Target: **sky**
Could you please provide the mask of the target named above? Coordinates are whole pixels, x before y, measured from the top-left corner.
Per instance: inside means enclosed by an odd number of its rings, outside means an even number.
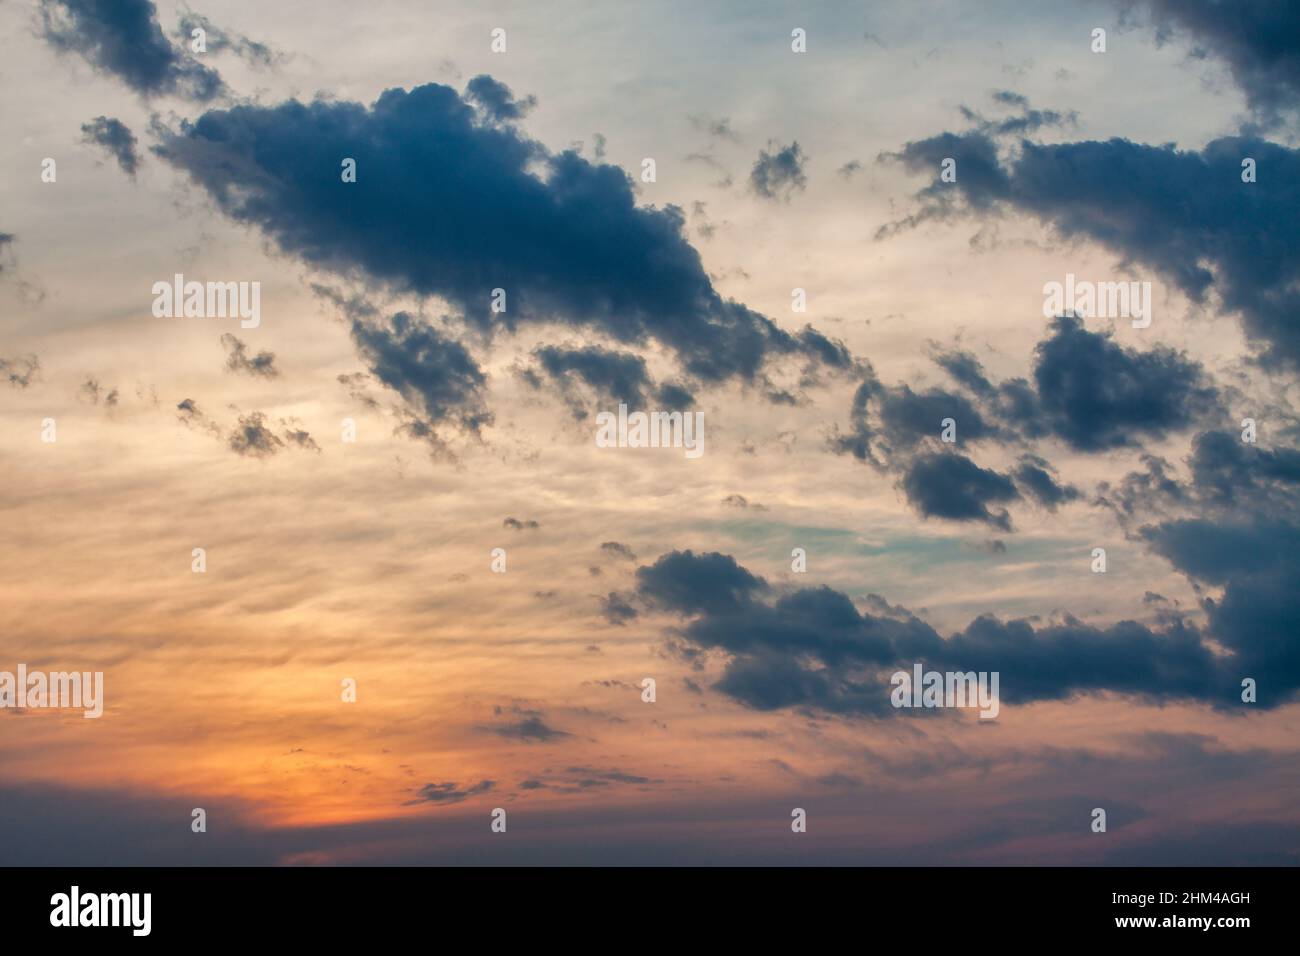
[[[1269,865],[1297,863],[1300,705],[1300,147],[1300,14],[1286,4],[1192,2],[779,4],[285,3],[7,0],[0,16],[0,456],[0,704],[5,671],[103,673],[103,710],[0,705],[0,863],[27,865],[662,865]],[[896,707],[892,674],[998,674],[999,709]],[[699,455],[680,447],[603,447],[597,423],[620,406],[703,421]],[[176,277],[257,288],[256,313],[187,315],[158,301]],[[1132,302],[1051,302],[1050,284],[1122,283]]]

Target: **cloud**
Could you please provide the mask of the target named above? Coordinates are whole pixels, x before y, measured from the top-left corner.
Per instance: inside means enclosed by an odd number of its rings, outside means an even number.
[[[26,389],[38,378],[41,367],[37,356],[33,354],[11,358],[0,357],[0,380],[5,381],[12,387],[20,389]]]
[[[1078,489],[1071,485],[1063,485],[1058,482],[1049,463],[1040,457],[1032,454],[1021,455],[1019,463],[1013,474],[1016,483],[1020,490],[1050,511],[1055,511],[1060,504],[1079,499],[1081,495]]]
[[[722,654],[726,666],[713,688],[750,707],[765,710],[795,707],[848,715],[899,716],[890,703],[890,673],[920,661],[929,669],[960,671],[999,671],[1002,702],[1026,703],[1108,691],[1157,700],[1192,699],[1229,707],[1238,700],[1238,667],[1215,657],[1196,628],[1176,617],[1158,631],[1129,620],[1099,629],[1067,615],[1062,622],[1036,627],[1028,621],[981,616],[946,639],[911,612],[873,596],[861,612],[846,595],[827,586],[779,591],[720,553],[696,555],[689,551],[668,553],[637,572],[641,597],[650,605],[686,619],[673,633],[689,652]],[[731,582],[722,600],[713,600],[700,580]]]
[[[1035,346],[1031,379],[1013,378],[995,383],[970,352],[931,345],[931,359],[959,384],[964,395],[933,387],[917,393],[907,384],[885,386],[866,363],[862,363],[864,380],[854,395],[847,430],[836,429],[827,441],[832,452],[850,455],[882,471],[896,473],[910,503],[924,516],[985,523],[1010,532],[1011,518],[1005,509],[988,507],[1027,496],[1049,510],[1082,497],[1077,487],[1059,484],[1047,459],[1025,451],[1011,475],[980,468],[967,454],[947,453],[940,439],[941,422],[953,419],[956,438],[964,444],[992,443],[1021,447],[1047,437],[1059,438],[1076,451],[1095,453],[1121,447],[1141,448],[1143,439],[1161,440],[1223,414],[1222,398],[1201,364],[1165,346],[1139,351],[1116,344],[1110,331],[1091,332],[1073,315],[1050,320],[1046,336]]]
[[[622,595],[617,592],[611,592],[601,599],[601,613],[607,622],[615,626],[623,626],[640,615],[637,609]]]
[[[227,440],[230,449],[241,456],[263,458],[272,456],[284,447],[284,441],[267,427],[265,415],[256,411],[246,415],[240,415]]]
[[[170,94],[202,102],[210,101],[225,91],[220,76],[169,43],[158,24],[156,7],[150,0],[42,0],[40,11],[44,38],[57,50],[77,53],[96,68],[116,76],[144,98]]]
[[[536,97],[530,95],[522,100],[515,99],[509,87],[486,74],[480,74],[469,81],[466,88],[465,99],[476,104],[492,119],[499,122],[521,119],[537,105]]]
[[[687,118],[694,129],[705,134],[712,139],[739,142],[739,137],[732,128],[728,117],[713,117],[706,114],[693,114]]]
[[[417,805],[421,803],[452,804],[459,803],[471,797],[492,791],[495,787],[495,782],[485,778],[478,783],[463,788],[453,782],[429,783],[420,788],[415,799],[406,802],[406,806]]]
[[[257,410],[244,415],[236,410],[236,422],[227,430],[205,413],[194,400],[186,398],[177,404],[178,420],[187,427],[199,429],[223,440],[229,449],[242,457],[268,459],[287,447],[319,452],[320,447],[307,431],[297,427],[293,421],[281,419],[278,424],[281,430],[278,434],[268,422],[267,415]]]
[[[918,193],[921,208],[901,221],[881,228],[879,238],[928,220],[1009,209],[1029,214],[1049,225],[1062,240],[1092,240],[1120,256],[1124,263],[1153,269],[1199,305],[1214,291],[1226,312],[1239,314],[1244,332],[1258,346],[1264,363],[1300,368],[1300,326],[1292,320],[1300,306],[1300,221],[1289,212],[1300,204],[1300,152],[1250,136],[1215,139],[1199,151],[1178,149],[1173,145],[1149,146],[1122,139],[1043,145],[1022,140],[1004,165],[994,138],[984,131],[945,133],[908,144],[893,157],[915,172],[934,176],[943,157],[957,158],[956,183],[933,182]],[[1242,161],[1252,158],[1261,172],[1255,183],[1242,182]]]
[[[249,355],[246,344],[231,333],[223,333],[220,340],[227,353],[226,369],[233,373],[245,373],[255,377],[273,378],[279,376],[279,369],[274,366],[275,354],[268,351],[260,351],[254,356]]]
[[[104,406],[111,410],[118,405],[120,396],[117,387],[104,392],[98,380],[88,377],[78,390],[79,397],[83,398],[91,404],[99,405],[102,399]]]
[[[980,467],[963,454],[951,453],[924,453],[911,462],[903,476],[901,483],[910,503],[925,517],[980,521],[1005,531],[1011,531],[1011,519],[1006,509],[990,510],[989,505],[1014,500],[1020,496],[1016,486],[1007,476]]]
[[[545,375],[558,384],[562,394],[572,409],[575,418],[585,419],[588,414],[585,404],[574,388],[575,381],[588,386],[602,399],[613,404],[626,403],[631,409],[646,408],[646,395],[653,387],[645,359],[633,353],[612,350],[597,346],[569,348],[548,345],[537,348],[533,353]]]
[[[602,543],[600,547],[602,551],[613,556],[627,560],[636,561],[636,556],[632,549],[626,545],[615,541],[608,541]]]
[[[508,517],[503,520],[503,527],[512,530],[520,531],[523,530],[535,530],[540,528],[540,524],[534,520],[522,521],[513,517]]]
[[[1300,11],[1290,4],[1263,0],[1241,0],[1231,3],[1202,0],[1126,0],[1125,9],[1144,9],[1157,30],[1157,43],[1162,44],[1173,36],[1186,35],[1193,41],[1192,57],[1199,58],[1214,56],[1224,61],[1258,119],[1268,125],[1280,124],[1284,112],[1294,111],[1300,99],[1300,60],[1294,53],[1300,46]]]
[[[475,437],[494,419],[485,402],[486,376],[466,348],[424,320],[401,311],[385,320],[368,321],[359,317],[352,318],[351,333],[359,351],[379,380],[400,394],[417,409],[417,417],[405,425],[412,434],[429,442],[437,451],[446,448],[438,427],[448,426]]]
[[[255,68],[272,69],[279,67],[288,58],[283,54],[262,43],[235,32],[222,29],[206,17],[192,11],[184,10],[181,15],[179,23],[179,36],[182,44],[191,43],[194,29],[204,29],[207,51],[213,54],[228,50]]]
[[[1032,109],[1026,96],[1006,90],[992,92],[991,98],[997,105],[1017,109],[1019,114],[999,120],[988,120],[976,112],[963,105],[960,109],[963,117],[974,124],[982,132],[994,135],[1016,134],[1020,135],[1048,127],[1056,127],[1076,124],[1078,115],[1073,111],[1065,113],[1053,110]]]
[[[1135,437],[1184,429],[1218,408],[1217,392],[1207,382],[1201,365],[1163,346],[1140,352],[1115,344],[1109,332],[1091,333],[1078,318],[1062,316],[1052,321],[1052,334],[1037,346],[1034,375],[1041,412],[1049,429],[1078,450],[1090,451],[1135,444]]]
[[[101,115],[90,122],[82,125],[83,141],[103,148],[112,156],[127,175],[134,179],[140,163],[141,158],[136,148],[137,140],[129,128],[119,120]]]
[[[1199,494],[1212,504],[1225,505],[1247,502],[1260,510],[1267,506],[1280,509],[1280,502],[1273,501],[1278,492],[1289,496],[1292,487],[1300,484],[1300,451],[1290,448],[1270,449],[1247,444],[1236,434],[1213,430],[1199,434],[1194,441],[1190,462],[1194,485]]]
[[[554,728],[545,723],[540,715],[533,714],[516,721],[509,722],[491,728],[492,732],[504,738],[518,740],[530,743],[539,742],[543,743],[572,735]]]
[[[750,173],[750,187],[755,194],[768,199],[789,199],[794,192],[806,189],[807,179],[803,169],[807,158],[796,141],[782,148],[770,141],[767,148],[761,151]]]
[[[771,358],[796,356],[815,364],[844,348],[808,328],[795,335],[715,290],[696,251],[683,237],[684,213],[676,207],[639,207],[628,174],[614,166],[590,163],[575,152],[553,153],[510,126],[487,121],[452,89],[432,83],[409,90],[388,89],[369,107],[347,101],[286,102],[276,106],[245,105],[210,112],[161,134],[156,153],[189,175],[230,218],[259,228],[280,250],[345,277],[362,276],[395,292],[442,297],[472,325],[485,332],[543,322],[603,333],[619,343],[640,345],[652,339],[674,352],[687,374],[704,382],[761,382]],[[348,184],[320,164],[321,155],[357,160],[357,182]],[[493,311],[493,289],[505,291],[504,311]]]

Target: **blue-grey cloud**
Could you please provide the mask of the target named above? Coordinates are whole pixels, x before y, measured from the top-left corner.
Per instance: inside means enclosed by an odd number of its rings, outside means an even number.
[[[236,32],[219,27],[208,18],[192,11],[184,10],[180,16],[178,32],[182,44],[192,43],[194,29],[203,29],[207,53],[216,54],[228,50],[255,68],[270,69],[278,67],[287,59],[286,55],[262,43]]]
[[[751,170],[749,183],[754,193],[766,199],[789,199],[793,192],[806,189],[807,179],[804,168],[807,158],[796,141],[783,148],[772,142],[760,153]]]
[[[56,49],[78,54],[95,67],[116,76],[134,91],[146,97],[170,94],[202,102],[209,101],[223,92],[223,83],[219,75],[167,41],[158,22],[156,9],[151,0],[42,0],[40,11],[44,38]]]
[[[421,787],[413,800],[407,801],[407,805],[416,805],[422,803],[447,804],[456,804],[477,795],[492,791],[495,787],[495,782],[489,779],[485,779],[475,784],[463,787],[453,782],[429,783]]]
[[[1172,37],[1187,37],[1193,43],[1192,56],[1199,58],[1216,57],[1224,62],[1261,122],[1271,125],[1281,122],[1283,113],[1293,112],[1300,103],[1300,59],[1295,55],[1300,46],[1300,11],[1293,4],[1271,0],[1136,0],[1124,0],[1125,10],[1139,9],[1146,13],[1156,28],[1157,42],[1162,44]]]
[[[683,237],[684,215],[679,208],[638,207],[628,174],[616,167],[590,163],[572,150],[555,154],[510,126],[484,117],[450,88],[430,83],[409,91],[390,88],[369,107],[347,101],[292,102],[212,111],[161,135],[157,154],[189,174],[230,218],[256,226],[284,252],[344,276],[362,276],[396,291],[443,297],[481,330],[512,329],[521,323],[546,322],[597,331],[625,345],[655,340],[674,352],[687,376],[709,383],[731,380],[762,384],[769,359],[793,357],[813,364],[848,353],[810,327],[793,334],[714,289],[695,250]],[[347,157],[357,160],[357,182],[341,182],[340,163]],[[493,289],[504,289],[506,299],[493,311]]]
[[[133,179],[136,175],[141,159],[137,149],[137,140],[131,130],[118,119],[100,116],[81,126],[83,141],[102,147],[116,160],[122,170]]]
[[[439,428],[448,426],[475,437],[494,419],[485,402],[486,375],[466,348],[423,319],[401,311],[384,320],[354,314],[351,323],[351,333],[360,353],[376,378],[403,396],[417,411],[417,416],[403,425],[415,437],[425,439],[437,449],[446,447]]]
[[[265,350],[250,355],[247,344],[231,333],[223,333],[220,340],[227,353],[226,369],[233,373],[244,373],[254,377],[273,378],[281,374],[275,364],[275,354]]]
[[[1043,145],[1021,140],[1014,157],[1002,162],[994,136],[981,130],[958,134],[948,132],[908,144],[894,156],[913,171],[935,177],[918,195],[921,208],[900,222],[882,228],[880,235],[927,220],[1011,209],[1036,216],[1065,240],[1090,239],[1115,252],[1126,262],[1153,269],[1196,302],[1205,303],[1213,290],[1227,312],[1239,314],[1245,334],[1259,346],[1264,362],[1300,367],[1300,325],[1293,320],[1300,307],[1300,221],[1289,212],[1300,205],[1300,152],[1251,136],[1215,139],[1199,151],[1140,144],[1123,139]],[[958,160],[956,182],[939,182],[940,161],[949,156]],[[1257,182],[1242,182],[1244,159],[1256,162]]]
[[[638,571],[639,596],[648,606],[680,615],[685,621],[674,633],[687,652],[722,652],[727,664],[714,688],[749,706],[764,710],[795,707],[836,713],[883,716],[900,713],[890,705],[890,672],[920,662],[937,671],[999,671],[1002,701],[1010,703],[1067,698],[1072,695],[1111,691],[1157,700],[1191,699],[1228,707],[1237,702],[1241,661],[1216,657],[1196,627],[1174,616],[1159,630],[1128,620],[1101,629],[1068,616],[1062,622],[1038,627],[1028,621],[982,616],[946,639],[911,612],[872,595],[865,610],[859,610],[847,595],[825,586],[780,592],[736,563],[729,555],[673,552]],[[715,599],[708,583],[720,584],[723,598]],[[1229,635],[1214,631],[1220,641]]]
[[[490,118],[497,121],[507,121],[521,119],[536,106],[536,98],[530,95],[522,99],[516,99],[508,86],[486,74],[481,74],[471,79],[467,85],[465,99],[475,104],[485,111]]]

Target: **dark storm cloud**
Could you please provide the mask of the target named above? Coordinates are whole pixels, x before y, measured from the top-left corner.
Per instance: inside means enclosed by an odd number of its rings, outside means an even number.
[[[377,281],[395,291],[443,297],[485,331],[540,320],[603,333],[620,343],[639,344],[651,338],[674,351],[688,375],[707,383],[762,381],[764,365],[774,356],[800,356],[808,362],[821,362],[828,340],[808,330],[793,336],[742,304],[719,296],[682,232],[686,220],[680,208],[638,208],[630,177],[618,167],[590,163],[573,151],[554,154],[508,125],[487,122],[451,88],[430,84],[410,90],[389,89],[368,108],[355,102],[287,102],[271,107],[247,105],[208,113],[161,135],[158,154],[190,175],[229,217],[256,226],[282,249],[318,268]],[[357,160],[357,182],[340,182],[340,163],[346,156]],[[492,312],[493,288],[506,290],[505,312]]]
[[[980,130],[962,134],[946,133],[908,144],[892,157],[936,180],[920,191],[921,209],[898,223],[883,227],[878,236],[930,219],[1011,207],[1048,223],[1063,240],[1089,239],[1101,244],[1129,263],[1155,270],[1197,303],[1205,303],[1210,292],[1217,293],[1225,310],[1240,315],[1244,331],[1261,348],[1263,361],[1300,366],[1300,324],[1293,321],[1300,305],[1300,220],[1291,213],[1300,205],[1300,152],[1253,137],[1228,137],[1212,141],[1199,152],[1168,145],[1150,146],[1119,139],[1044,145],[1021,141],[1016,155],[1003,165],[993,136]],[[942,158],[957,158],[957,182],[944,184],[937,178]],[[1242,182],[1242,161],[1249,157],[1257,163],[1257,182]]]
[[[492,120],[503,121],[521,119],[536,106],[537,101],[533,95],[520,100],[516,99],[507,85],[496,80],[489,75],[480,74],[469,81],[466,88],[465,99],[478,105]]]
[[[1019,499],[1019,492],[1010,478],[997,472],[979,467],[969,458],[956,452],[944,453],[922,454],[911,462],[900,482],[910,502],[922,515],[960,521],[971,520],[983,522],[1005,531],[1011,531],[1010,515],[1004,508],[990,509],[989,505]]]
[[[714,688],[758,710],[797,707],[844,714],[899,715],[890,702],[889,674],[918,662],[937,670],[1001,672],[1001,700],[1012,703],[1060,699],[1082,693],[1119,692],[1156,700],[1192,699],[1232,706],[1239,688],[1236,667],[1219,662],[1195,629],[1176,618],[1159,631],[1128,620],[1103,629],[1069,618],[1040,628],[1024,620],[1003,621],[983,615],[946,640],[911,612],[873,597],[866,612],[859,611],[845,594],[826,587],[800,589],[779,594],[725,555],[673,552],[637,572],[644,601],[687,619],[675,634],[688,650],[723,652],[726,668]],[[732,581],[729,599],[714,603],[699,598],[700,579]]]
[[[220,76],[171,44],[163,34],[154,4],[148,0],[42,0],[40,12],[44,37],[57,50],[78,53],[96,68],[117,76],[133,90],[145,97],[172,94],[202,102],[209,101],[224,91]]]
[[[245,373],[255,377],[273,378],[279,376],[279,370],[275,365],[275,354],[264,350],[250,356],[246,343],[230,333],[223,333],[220,340],[227,353],[226,370],[235,373]]]
[[[453,782],[429,783],[420,788],[415,798],[404,805],[416,805],[421,803],[452,804],[461,802],[473,796],[492,791],[495,786],[495,781],[485,779],[476,784],[464,787]]]
[[[1295,52],[1300,49],[1300,9],[1293,4],[1271,0],[1235,0],[1229,3],[1209,0],[1126,0],[1121,6],[1141,9],[1148,13],[1157,28],[1157,42],[1162,43],[1172,36],[1189,36],[1193,43],[1192,55],[1199,58],[1214,56],[1225,62],[1251,107],[1266,124],[1280,123],[1280,113],[1294,110],[1300,102],[1300,59]]]
[[[757,195],[769,199],[789,199],[793,192],[805,190],[807,182],[804,167],[807,158],[796,141],[783,148],[770,142],[767,149],[761,150],[750,174],[750,187]]]
[[[100,116],[81,126],[83,141],[104,148],[117,162],[122,170],[129,176],[134,178],[138,169],[141,158],[136,148],[137,142],[136,138],[129,128],[119,120],[104,116]]]

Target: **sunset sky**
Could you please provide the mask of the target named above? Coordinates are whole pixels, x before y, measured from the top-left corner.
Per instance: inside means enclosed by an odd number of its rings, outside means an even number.
[[[517,3],[8,0],[0,15],[0,670],[103,671],[104,716],[38,708],[0,709],[0,864],[1293,864],[1300,861],[1300,218],[1300,10],[1268,2]],[[894,709],[889,677],[912,667],[1000,673],[1001,711]],[[704,413],[704,450],[596,447],[595,416],[619,406]],[[260,321],[154,315],[155,282],[260,282]],[[1151,283],[1150,324],[1115,315],[1045,315],[1044,285],[1077,281]]]

